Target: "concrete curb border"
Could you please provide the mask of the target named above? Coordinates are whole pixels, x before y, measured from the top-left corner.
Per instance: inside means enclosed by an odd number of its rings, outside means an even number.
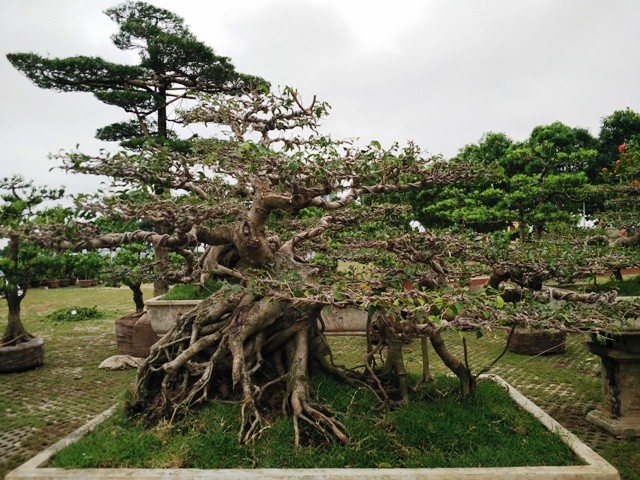
[[[56,452],[81,438],[111,415],[116,410],[113,406],[8,474],[5,480],[32,480],[36,479],[59,480],[77,480],[128,479],[153,480],[176,479],[202,480],[206,479],[231,480],[303,479],[308,480],[352,480],[356,479],[411,480],[427,479],[434,480],[482,479],[493,480],[529,480],[536,479],[559,480],[619,480],[620,476],[614,467],[517,390],[497,375],[482,375],[482,379],[491,379],[505,388],[517,404],[537,418],[546,428],[555,433],[572,449],[584,465],[560,467],[556,466],[479,468],[466,468],[404,469],[400,468],[380,469],[230,469],[210,470],[188,469],[65,469],[44,467]]]

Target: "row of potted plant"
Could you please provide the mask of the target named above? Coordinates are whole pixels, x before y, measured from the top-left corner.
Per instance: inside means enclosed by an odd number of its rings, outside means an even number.
[[[97,279],[109,260],[98,252],[88,252],[80,253],[66,252],[62,254],[53,255],[49,252],[33,252],[36,254],[28,260],[30,272],[30,286],[35,287],[46,285],[52,288],[74,285],[78,281],[82,287],[90,285],[92,280]]]

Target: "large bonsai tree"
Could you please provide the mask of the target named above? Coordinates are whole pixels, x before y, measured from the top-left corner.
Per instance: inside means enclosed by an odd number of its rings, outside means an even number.
[[[407,205],[369,201],[429,187],[468,182],[479,175],[467,162],[425,158],[416,145],[384,147],[376,141],[362,148],[318,133],[319,120],[328,113],[328,105],[315,99],[306,105],[293,88],[270,94],[265,89],[195,88],[191,75],[179,87],[198,94],[198,105],[178,117],[181,122],[202,122],[211,126],[211,137],[189,139],[177,146],[169,142],[144,142],[113,155],[70,153],[63,158],[63,167],[70,171],[108,175],[115,180],[115,194],[103,203],[144,228],[102,233],[89,225],[42,233],[56,249],[115,249],[130,243],[146,243],[182,255],[187,261],[175,279],[201,281],[212,279],[221,287],[177,323],[153,348],[137,376],[136,389],[127,411],[151,421],[173,419],[210,398],[237,399],[242,406],[239,440],[247,443],[258,437],[266,424],[261,407],[279,405],[293,418],[296,446],[305,430],[347,442],[348,434],[333,414],[314,399],[308,378],[313,370],[323,370],[345,382],[371,389],[383,404],[409,400],[410,388],[402,356],[402,344],[413,337],[428,340],[447,366],[458,376],[463,394],[473,395],[477,383],[466,356],[461,361],[447,349],[442,332],[447,329],[464,331],[527,323],[545,327],[570,325],[571,308],[558,314],[545,308],[535,311],[528,301],[512,307],[496,289],[470,291],[464,284],[470,270],[464,258],[472,243],[457,238],[411,231],[408,225],[412,217]],[[326,307],[354,306],[369,311],[367,350],[363,352],[363,371],[348,370],[335,365],[324,332],[322,310]],[[131,78],[154,65],[151,54],[177,37],[164,35],[139,37],[148,48],[139,67],[115,68],[93,60],[87,63],[101,67],[82,70],[91,89],[101,90],[93,78]],[[155,8],[134,2],[111,12],[124,29],[116,38],[117,45],[132,46],[131,38],[142,30],[156,32],[155,22],[125,21],[131,8],[156,12]],[[144,112],[139,93],[148,94],[149,109],[168,104],[166,84],[160,82],[125,100]],[[578,326],[605,326],[614,316],[600,307],[580,312]],[[103,97],[125,102],[120,94],[136,87],[143,76],[109,89]],[[523,283],[519,296],[525,298],[539,283]],[[20,69],[34,58],[11,58]],[[339,259],[362,268],[337,269]],[[64,80],[62,89],[89,89]],[[162,137],[163,111],[159,108],[157,133]],[[187,56],[167,56],[172,66]],[[168,81],[185,73],[176,67]],[[40,84],[51,87],[46,74]]]
[[[460,239],[410,231],[410,207],[370,202],[366,198],[400,193],[431,186],[471,181],[477,174],[466,164],[423,157],[417,145],[382,147],[377,141],[361,148],[318,134],[318,121],[328,112],[328,105],[314,99],[306,106],[295,90],[287,88],[278,93],[204,96],[195,109],[184,113],[184,122],[205,122],[212,126],[213,137],[193,139],[187,153],[149,145],[137,152],[105,157],[82,157],[83,162],[112,166],[132,175],[154,171],[154,180],[177,189],[182,186],[193,195],[163,200],[145,214],[174,220],[170,232],[143,230],[109,233],[79,240],[51,238],[57,248],[115,248],[131,242],[145,242],[179,252],[191,249],[204,253],[181,274],[198,281],[209,278],[217,279],[222,287],[179,321],[175,327],[155,346],[138,373],[135,395],[127,410],[151,420],[176,417],[209,398],[237,398],[242,404],[241,442],[249,442],[258,436],[265,425],[260,409],[261,402],[284,405],[293,418],[297,445],[303,429],[317,430],[328,436],[347,442],[347,432],[331,412],[314,401],[309,382],[310,371],[319,368],[351,384],[370,387],[384,404],[409,398],[410,390],[402,356],[402,344],[412,337],[428,340],[447,366],[460,378],[463,394],[474,394],[476,378],[468,362],[455,357],[445,346],[443,330],[480,330],[502,324],[532,323],[523,314],[514,314],[499,293],[488,290],[472,292],[463,285],[469,270],[463,260],[469,244]],[[353,305],[369,311],[368,348],[364,355],[365,371],[358,373],[335,366],[323,330],[322,310],[327,306],[342,307]],[[533,318],[537,326],[562,326],[565,318],[542,311]],[[611,318],[594,311],[580,314],[582,325],[604,324]],[[365,266],[363,271],[336,269],[341,258]]]
[[[21,303],[27,292],[29,285],[29,263],[24,261],[21,251],[21,246],[37,229],[37,217],[44,215],[42,211],[38,212],[38,208],[45,202],[58,200],[63,196],[64,190],[37,186],[18,175],[7,177],[0,180],[0,237],[7,241],[7,245],[3,250],[0,259],[0,270],[2,274],[0,289],[7,303],[8,308],[7,325],[2,337],[0,346],[12,346],[29,340],[34,337],[26,331],[21,320]]]

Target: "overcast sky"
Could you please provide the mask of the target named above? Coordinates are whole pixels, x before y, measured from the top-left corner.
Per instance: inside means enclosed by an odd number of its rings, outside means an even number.
[[[383,143],[414,141],[431,153],[452,156],[465,144],[478,142],[485,131],[504,132],[515,140],[527,139],[533,127],[556,121],[587,128],[597,136],[602,117],[627,107],[640,112],[640,27],[640,1],[634,0],[240,0],[150,0],[155,5],[169,9],[183,17],[196,36],[220,54],[230,56],[239,71],[262,76],[276,85],[293,85],[309,100],[314,94],[332,104],[332,114],[324,123],[334,137],[358,137],[364,143],[375,138]],[[93,138],[96,128],[124,118],[120,110],[100,103],[89,94],[62,93],[37,88],[8,63],[5,53],[27,51],[58,57],[77,55],[100,56],[111,61],[134,63],[136,58],[115,48],[109,38],[117,26],[102,11],[121,2],[110,0],[0,0],[0,76],[3,94],[0,133],[1,154],[0,177],[16,173],[52,185],[66,184],[72,192],[93,190],[98,182],[48,170],[57,164],[47,158],[49,153],[76,146],[93,153],[100,146],[114,148]]]

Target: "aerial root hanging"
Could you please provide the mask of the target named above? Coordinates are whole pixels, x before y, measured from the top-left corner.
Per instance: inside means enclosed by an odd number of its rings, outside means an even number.
[[[239,433],[239,441],[243,444],[248,444],[259,438],[263,430],[263,423],[252,394],[243,401],[241,409],[241,429]]]

